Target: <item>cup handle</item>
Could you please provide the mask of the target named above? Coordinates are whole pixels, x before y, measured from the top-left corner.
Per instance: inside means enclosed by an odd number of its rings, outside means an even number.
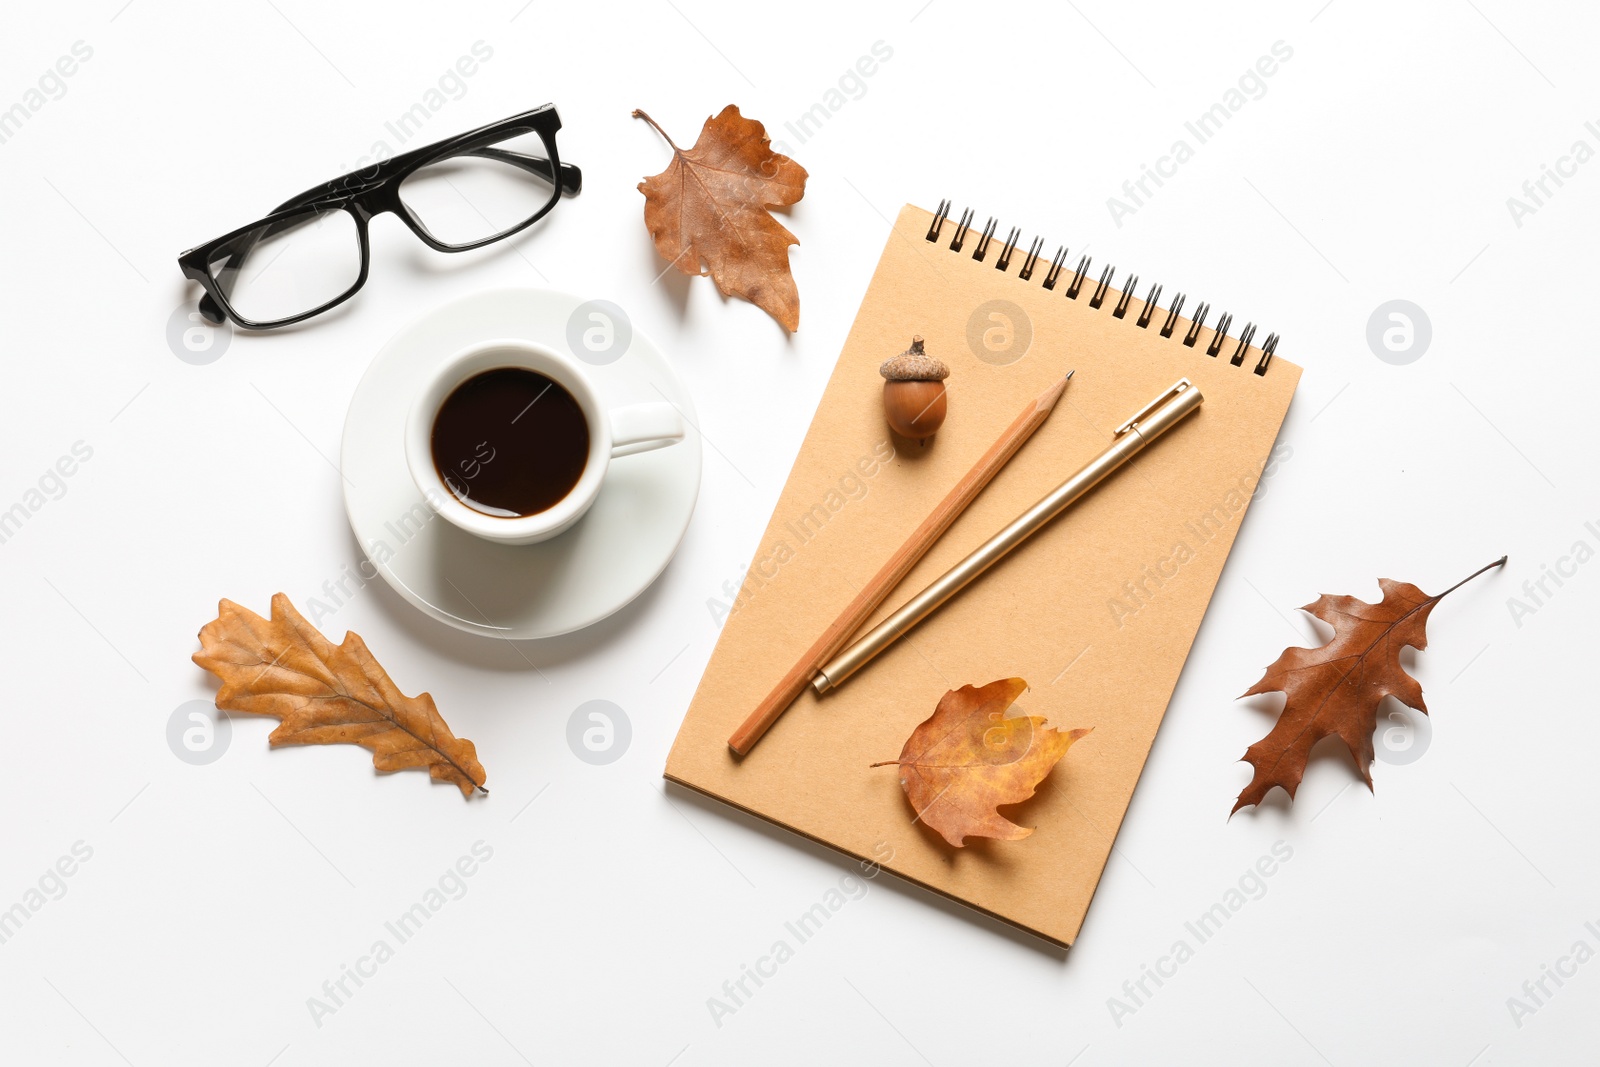
[[[675,407],[668,403],[646,403],[613,409],[609,414],[612,436],[611,456],[615,458],[649,451],[674,444],[683,439],[685,433],[683,420]]]

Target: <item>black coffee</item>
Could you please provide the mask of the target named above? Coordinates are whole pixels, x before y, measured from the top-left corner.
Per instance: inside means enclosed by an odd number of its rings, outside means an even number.
[[[459,500],[475,510],[492,516],[512,518],[537,514],[557,504],[575,487],[585,469],[590,443],[589,427],[578,402],[562,385],[543,375],[523,368],[502,368],[481,373],[456,386],[437,412],[431,438],[432,458],[442,481]]]

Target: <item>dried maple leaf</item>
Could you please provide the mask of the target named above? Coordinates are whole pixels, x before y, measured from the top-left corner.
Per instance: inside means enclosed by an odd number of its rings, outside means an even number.
[[[198,634],[203,650],[192,657],[195,663],[222,679],[215,703],[219,709],[274,716],[282,721],[269,737],[271,745],[355,743],[372,750],[377,770],[387,772],[426,766],[434,779],[456,785],[467,797],[487,779],[471,741],[456,738],[439,714],[430,695],[404,696],[356,634],[347,632],[344,643],[336,647],[300,616],[284,593],[272,598],[272,616],[269,621],[226,599],[220,601],[218,618],[205,625]]]
[[[967,835],[1019,841],[1034,832],[1000,816],[996,807],[1026,801],[1072,744],[1091,731],[1082,728],[1063,733],[1047,726],[1044,717],[1005,717],[1005,712],[1028,685],[1024,680],[1012,677],[977,688],[969,685],[945,694],[931,717],[917,726],[906,742],[898,760],[876,763],[871,766],[898,765],[901,769],[900,782],[918,818],[943,836],[953,846],[961,848]]]
[[[659,253],[685,274],[701,275],[703,260],[720,291],[750,301],[767,312],[791,333],[799,327],[799,297],[789,266],[788,247],[800,242],[770,214],[769,208],[790,206],[803,198],[807,170],[786,156],[773,152],[761,122],[741,116],[737,106],[730,105],[706,121],[694,147],[682,151],[649,115],[638,109],[632,114],[650,123],[673,148],[674,156],[667,169],[637,185],[646,198],[645,221]]]
[[[1403,646],[1426,649],[1426,623],[1432,609],[1443,597],[1479,575],[1506,562],[1505,556],[1433,597],[1410,584],[1379,578],[1383,599],[1372,605],[1353,597],[1324,595],[1301,609],[1333,627],[1334,638],[1319,648],[1287,647],[1259,681],[1241,696],[1272,692],[1285,692],[1288,701],[1269,735],[1249,747],[1243,758],[1255,768],[1252,780],[1238,798],[1233,810],[1259,803],[1273,787],[1281,787],[1293,798],[1302,778],[1311,748],[1325,736],[1336,735],[1350,751],[1358,773],[1371,790],[1370,765],[1374,757],[1373,743],[1378,707],[1385,697],[1394,696],[1405,705],[1426,714],[1421,685],[1402,668],[1398,657]]]

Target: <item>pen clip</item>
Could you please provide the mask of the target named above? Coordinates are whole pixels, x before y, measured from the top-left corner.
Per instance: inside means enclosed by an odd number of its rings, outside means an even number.
[[[1176,383],[1163,394],[1151,402],[1114,431],[1114,437],[1120,437],[1136,428],[1136,426],[1177,396],[1194,387],[1188,378],[1183,378]]]

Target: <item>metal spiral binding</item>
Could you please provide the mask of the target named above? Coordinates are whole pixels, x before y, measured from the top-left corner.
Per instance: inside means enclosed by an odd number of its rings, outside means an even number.
[[[1101,305],[1109,288],[1110,283],[1115,270],[1114,266],[1109,265],[1103,269],[1096,289],[1090,300],[1090,307],[1098,309]]]
[[[1195,348],[1212,308],[1203,300],[1190,318],[1190,325],[1179,341],[1186,347]],[[1210,357],[1219,357],[1228,340],[1228,331],[1234,320],[1232,313],[1222,313],[1204,351]],[[1063,244],[1054,255],[1040,283],[1043,289],[1053,292],[1058,286],[1067,260],[1068,248]],[[1022,236],[1021,228],[1011,227],[993,266],[1007,273]],[[1115,279],[1115,266],[1104,266],[1088,301],[1090,308],[1100,309]],[[1043,237],[1035,236],[1017,273],[1021,281],[1031,281],[1042,255]],[[1148,329],[1164,288],[1153,282],[1134,323],[1141,329]],[[1228,364],[1242,367],[1258,329],[1252,321],[1241,331]],[[1119,320],[1126,317],[1140,277],[1135,273],[1126,280],[1110,313]],[[1176,292],[1158,334],[1163,338],[1171,339],[1187,298],[1185,293]],[[1076,300],[1089,273],[1091,258],[1083,255],[1064,290],[1065,297]],[[1275,355],[1281,335],[1271,332],[1259,349],[1260,354],[1252,372],[1263,376]],[[960,254],[976,217],[972,208],[963,210],[949,249]],[[981,231],[971,258],[982,263],[997,232],[998,220],[991,217]],[[938,241],[952,208],[951,200],[942,199],[925,237],[930,244]]]
[[[1114,308],[1113,317],[1120,319],[1125,317],[1129,302],[1138,284],[1138,275],[1133,275],[1126,284],[1122,296]]]
[[[981,233],[980,240],[973,253],[974,260],[981,262],[985,257],[990,243],[996,230],[997,220],[991,217]]]
[[[1068,250],[1067,246],[1062,245],[1053,258],[1051,268],[1043,282],[1043,287],[1047,290],[1053,290],[1063,266]]]
[[[1210,303],[1202,301],[1191,320],[1191,325],[1182,342],[1187,347],[1194,347],[1211,308]]]
[[[1186,299],[1186,294],[1179,292],[1175,297],[1160,333],[1163,338],[1170,338],[1176,322],[1179,317]]]
[[[950,246],[951,251],[960,252],[966,235],[969,230],[973,217],[973,210],[969,208],[964,211]]]
[[[1012,227],[995,265],[997,270],[1003,271],[1007,270],[1011,258],[1021,234],[1020,228]]]
[[[1159,300],[1162,290],[1162,286],[1154,282],[1144,302],[1144,308],[1137,320],[1137,325],[1141,328],[1148,328],[1151,316]],[[1130,291],[1134,287],[1130,286]]]
[[[1211,343],[1207,347],[1206,352],[1207,356],[1216,356],[1220,349],[1222,343],[1226,338],[1226,334],[1232,323],[1233,317],[1231,313],[1224,313],[1219,321]]]
[[[1034,268],[1038,261],[1043,242],[1042,237],[1036,237],[1030,247],[1029,252],[1019,273],[1019,278],[1025,281],[1030,280]]]
[[[1090,260],[1089,256],[1081,256],[1075,275],[1066,292],[1067,296],[1072,299],[1076,299],[1084,282]]]

